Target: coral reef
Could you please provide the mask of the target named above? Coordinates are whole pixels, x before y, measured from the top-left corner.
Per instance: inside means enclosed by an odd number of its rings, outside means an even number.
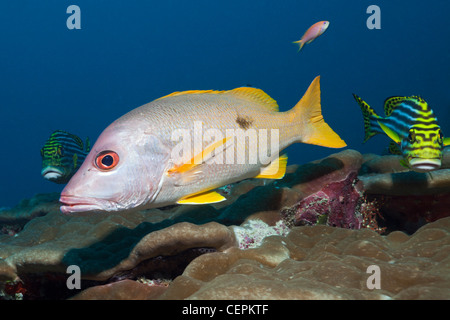
[[[291,220],[293,225],[309,225],[324,224],[337,227],[352,229],[361,229],[362,219],[358,209],[362,195],[353,187],[356,182],[357,172],[351,172],[346,178],[341,181],[333,182],[328,184],[319,191],[301,200],[297,204],[290,208],[283,209],[281,213],[287,221]]]
[[[448,272],[450,261],[450,218],[445,218],[420,228],[412,237],[400,232],[393,232],[387,236],[382,236],[368,229],[352,230],[326,226],[296,227],[285,237],[273,236],[265,239],[260,247],[254,249],[242,250],[231,248],[225,252],[210,253],[199,257],[189,264],[183,274],[175,279],[165,292],[161,295],[160,299],[309,299],[450,299],[450,276]],[[369,277],[368,267],[376,264],[380,269],[380,289],[371,289],[366,285]]]
[[[355,187],[359,182],[356,172],[350,172],[345,179],[327,184],[321,190],[306,197],[301,200],[293,206],[281,209],[281,215],[284,221],[290,226],[309,225],[326,225],[343,228],[352,229],[369,228],[382,234],[386,228],[378,226],[378,218],[383,219],[376,204],[376,200],[369,201],[363,192],[357,190]]]
[[[445,148],[441,169],[425,173],[409,171],[399,164],[400,156],[386,156],[366,155],[357,178],[361,181],[361,189],[365,194],[368,201],[375,201],[389,231],[401,230],[412,233],[425,224],[450,215],[450,148]]]
[[[257,219],[253,219],[247,221],[240,226],[233,226],[232,229],[233,230],[238,243],[238,247],[241,249],[246,249],[259,247],[264,239],[269,236],[276,235],[285,236],[289,233],[290,229],[283,220],[279,220],[274,226],[270,226],[261,220]]]
[[[4,226],[7,225],[13,225],[22,227],[29,221],[37,217],[44,216],[49,212],[53,210],[57,210],[60,206],[59,199],[59,193],[51,193],[47,194],[36,194],[33,198],[29,199],[25,199],[21,201],[18,205],[13,208],[3,208],[0,212],[0,225]]]
[[[450,177],[446,168],[425,174],[406,171],[395,156],[362,155],[355,150],[347,150],[304,165],[290,166],[282,180],[250,179],[219,189],[229,200],[217,204],[200,206],[175,206],[138,212],[67,216],[60,213],[56,194],[42,195],[21,202],[17,207],[0,211],[0,299],[248,299],[407,299],[450,298],[450,284],[448,274],[450,242]],[[367,290],[367,266],[374,264],[381,268],[382,281],[380,290]],[[81,289],[69,289],[66,284],[69,265],[77,265],[81,271]],[[449,166],[449,153],[445,152],[443,164]]]

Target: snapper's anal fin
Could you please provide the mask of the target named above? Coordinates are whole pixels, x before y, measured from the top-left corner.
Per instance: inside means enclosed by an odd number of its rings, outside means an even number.
[[[288,158],[287,155],[282,155],[273,161],[266,167],[265,167],[261,170],[260,174],[255,177],[256,178],[267,179],[282,179],[286,173],[287,161]]]
[[[310,85],[306,92],[299,102],[295,105],[293,109],[288,112],[292,115],[290,121],[298,124],[298,131],[299,141],[310,144],[333,148],[341,148],[346,146],[346,143],[341,139],[337,133],[333,131],[329,125],[324,121],[321,110],[320,85],[320,76],[317,76]]]

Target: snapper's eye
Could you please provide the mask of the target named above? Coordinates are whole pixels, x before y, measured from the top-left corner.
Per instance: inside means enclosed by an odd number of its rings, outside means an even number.
[[[119,162],[119,157],[117,153],[113,151],[103,151],[98,154],[95,160],[95,163],[98,168],[102,170],[109,170],[115,167]]]

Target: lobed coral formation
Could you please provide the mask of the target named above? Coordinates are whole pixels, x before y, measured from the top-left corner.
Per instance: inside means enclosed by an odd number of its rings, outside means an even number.
[[[357,178],[361,181],[361,189],[365,194],[368,201],[375,201],[378,205],[378,209],[384,218],[386,226],[389,231],[401,230],[412,233],[425,224],[450,215],[450,148],[445,148],[441,169],[425,173],[420,173],[407,170],[399,164],[400,156],[385,156],[367,155]]]
[[[242,250],[231,248],[225,252],[220,252],[203,255],[191,262],[182,275],[176,278],[159,299],[327,299],[450,299],[450,277],[448,270],[450,259],[450,218],[445,218],[423,227],[411,236],[401,232],[393,232],[387,236],[382,236],[369,229],[355,230],[335,228],[329,226],[295,227],[286,237],[274,236],[265,239],[260,247],[254,249]],[[367,284],[369,276],[368,267],[376,264],[380,269],[380,289],[370,289]]]
[[[139,212],[69,216],[62,215],[53,195],[41,195],[22,203],[18,207],[0,212],[0,252],[0,299],[59,299],[72,297],[82,299],[227,299],[300,299],[361,299],[450,298],[448,272],[450,243],[450,221],[447,201],[450,190],[447,168],[428,174],[412,173],[396,167],[397,157],[364,156],[353,150],[347,150],[301,166],[290,166],[284,179],[275,181],[257,179],[244,181],[222,189],[229,200],[215,205],[197,206],[176,206]],[[378,264],[382,273],[382,290],[372,291],[365,286],[367,264]],[[68,265],[78,265],[81,271],[81,290],[69,290],[66,285]],[[417,193],[416,181],[422,181],[423,193]],[[443,163],[448,163],[448,152]],[[387,235],[378,235],[386,229]],[[309,226],[294,227],[300,224]]]

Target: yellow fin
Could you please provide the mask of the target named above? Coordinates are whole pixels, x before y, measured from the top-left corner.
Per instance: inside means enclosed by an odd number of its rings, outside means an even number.
[[[165,99],[164,98],[176,96],[191,94],[197,94],[208,93],[217,94],[222,93],[227,91],[206,90],[189,90],[185,91],[180,91],[174,92],[165,96],[161,97],[155,100]]]
[[[176,203],[181,204],[204,204],[221,202],[226,200],[226,198],[214,191],[209,191],[203,193],[185,196]]]
[[[341,148],[346,146],[346,143],[340,138],[338,134],[334,132],[324,120],[322,114],[321,108],[320,87],[320,75],[313,80],[313,81],[302,98],[293,109],[289,111],[291,122],[298,124],[298,134],[300,142],[318,145],[326,147],[337,148]]]
[[[251,102],[253,102],[263,106],[268,110],[272,111],[277,112],[279,111],[279,107],[276,101],[263,91],[263,90],[255,88],[247,87],[242,87],[227,91],[226,90],[225,94],[231,94],[239,97]]]
[[[261,170],[260,174],[255,177],[256,178],[269,179],[282,179],[284,176],[286,171],[287,161],[288,158],[287,155],[282,155],[273,161],[266,167]]]
[[[397,133],[392,130],[382,123],[383,122],[377,121],[381,128],[392,140],[398,144],[402,141],[401,140]]]
[[[167,174],[182,173],[189,171],[201,164],[211,155],[213,151],[221,147],[225,144],[227,140],[231,138],[232,137],[228,137],[221,140],[217,141],[213,143],[207,147],[201,152],[193,157],[189,162],[181,165],[175,166],[168,170]]]
[[[265,107],[269,110],[274,111],[279,111],[279,107],[274,99],[272,98],[262,90],[260,89],[248,87],[241,87],[231,90],[227,91],[207,90],[199,90],[177,91],[157,99],[156,100],[164,99],[164,98],[184,95],[193,94],[230,94],[239,97],[248,101],[256,103]]]

